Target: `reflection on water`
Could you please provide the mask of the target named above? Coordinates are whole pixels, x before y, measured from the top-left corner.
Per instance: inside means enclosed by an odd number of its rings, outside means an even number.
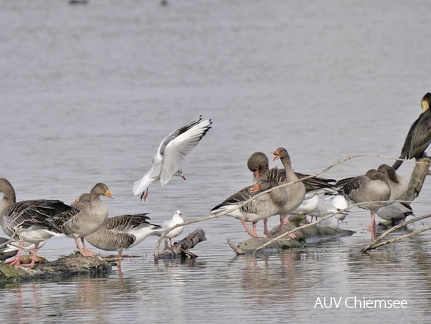
[[[109,275],[97,278],[75,278],[63,281],[28,283],[2,288],[3,319],[12,323],[14,318],[24,323],[38,317],[51,322],[76,320],[90,322],[125,320],[133,321],[139,318],[154,321],[161,317],[169,321],[183,322],[204,316],[219,320],[226,320],[235,316],[262,319],[271,314],[277,318],[297,316],[300,322],[307,322],[302,317],[311,312],[329,319],[336,314],[327,309],[323,315],[314,306],[317,298],[330,297],[380,299],[407,299],[409,307],[422,316],[429,316],[431,265],[429,249],[413,251],[409,249],[394,252],[377,252],[367,255],[356,252],[340,251],[335,243],[324,247],[316,247],[294,252],[285,252],[278,255],[264,255],[260,257],[244,256],[233,257],[229,260],[204,259],[189,263],[163,261],[156,264],[149,262],[128,262],[121,275],[115,271]],[[366,310],[365,319],[378,316],[380,310]],[[403,312],[392,310],[391,316],[409,318]],[[339,313],[360,311],[339,308]]]
[[[19,199],[54,198],[70,202],[100,181],[108,184],[115,198],[106,202],[111,216],[128,213],[149,212],[153,223],[160,224],[180,208],[186,221],[208,215],[210,209],[228,196],[252,182],[245,160],[255,151],[269,153],[279,146],[287,146],[296,172],[314,173],[349,155],[367,152],[397,157],[407,131],[420,112],[419,100],[429,90],[429,79],[425,71],[431,71],[427,42],[429,31],[427,11],[415,1],[394,4],[386,0],[358,2],[266,1],[249,0],[227,1],[173,1],[163,7],[156,1],[91,1],[85,6],[69,6],[66,1],[1,1],[0,5],[0,61],[1,151],[1,176],[11,180]],[[0,287],[1,321],[6,322],[176,322],[285,322],[365,322],[428,322],[430,313],[430,233],[423,233],[364,255],[358,252],[369,243],[370,212],[354,208],[340,226],[355,231],[354,235],[275,255],[236,257],[225,241],[229,238],[238,243],[248,238],[241,224],[228,216],[188,226],[184,233],[203,227],[208,240],[197,245],[193,252],[200,256],[195,262],[152,262],[156,239],[151,237],[126,253],[139,257],[123,260],[121,270],[102,277],[39,281]],[[152,184],[149,200],[144,203],[132,195],[132,183],[149,168],[153,154],[166,134],[200,114],[213,120],[213,128],[181,165],[188,181],[172,180],[168,185]],[[407,299],[408,309],[360,309],[315,307],[317,297]],[[382,163],[381,159],[367,157],[349,160],[323,174],[336,179],[357,175]],[[51,260],[70,253],[75,247],[72,238],[50,239],[39,254]],[[426,182],[413,208],[416,215],[427,214],[431,187]],[[413,166],[406,161],[398,171],[408,178]],[[390,235],[390,239],[403,234],[403,230]],[[429,226],[427,219],[415,227]],[[276,225],[277,216],[268,222]]]

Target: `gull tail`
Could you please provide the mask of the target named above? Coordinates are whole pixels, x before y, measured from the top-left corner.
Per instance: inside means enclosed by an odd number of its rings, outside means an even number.
[[[133,183],[133,193],[135,196],[140,195],[147,189],[149,185],[147,180],[145,176],[143,178],[138,180]]]

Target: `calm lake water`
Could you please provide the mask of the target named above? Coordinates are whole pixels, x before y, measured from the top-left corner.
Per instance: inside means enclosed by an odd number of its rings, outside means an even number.
[[[408,129],[420,112],[420,99],[430,88],[428,1],[343,1],[173,0],[163,7],[158,1],[114,0],[89,0],[88,5],[69,5],[66,0],[1,1],[0,6],[0,67],[1,153],[0,176],[11,180],[19,199],[54,198],[70,202],[98,182],[107,183],[116,199],[106,201],[111,216],[127,213],[149,212],[154,224],[169,218],[179,208],[187,221],[208,215],[210,209],[238,189],[251,184],[251,175],[245,165],[249,155],[257,150],[268,154],[281,145],[288,149],[295,170],[312,174],[347,156],[363,153],[397,157]],[[369,211],[354,209],[340,226],[355,231],[355,235],[276,255],[236,257],[225,241],[229,238],[238,243],[248,238],[239,221],[228,216],[187,226],[183,235],[202,227],[208,238],[193,250],[200,257],[193,263],[152,262],[157,238],[150,238],[127,252],[140,257],[123,261],[122,274],[116,270],[100,278],[77,278],[59,281],[40,281],[0,287],[1,323],[51,323],[177,322],[282,322],[309,323],[313,321],[337,323],[354,322],[380,323],[429,322],[431,297],[430,233],[426,232],[363,256],[359,250],[369,243]],[[168,133],[200,114],[213,120],[213,127],[181,165],[187,180],[174,179],[163,188],[159,183],[151,186],[149,197],[145,204],[132,195],[132,183],[147,171],[158,145]],[[322,174],[337,179],[360,174],[390,160],[371,157],[349,160]],[[51,239],[39,253],[50,260],[71,253],[75,247],[72,238]],[[406,301],[408,307],[395,309],[365,308],[353,303],[355,297],[358,301],[380,299]],[[427,180],[413,208],[417,216],[429,213],[431,186]],[[413,165],[405,162],[398,172],[409,178]],[[431,221],[422,221],[415,228],[428,227]],[[277,224],[277,216],[269,221]]]

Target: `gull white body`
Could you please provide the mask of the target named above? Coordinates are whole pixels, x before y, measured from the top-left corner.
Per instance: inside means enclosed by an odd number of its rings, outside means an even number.
[[[151,167],[145,175],[141,179],[134,182],[133,187],[133,193],[135,196],[140,195],[141,199],[145,200],[148,194],[148,187],[159,179],[162,186],[168,183],[173,175],[178,172],[178,169],[185,156],[195,147],[210,128],[212,122],[210,119],[201,121],[202,117],[201,116],[169,134],[161,143],[156,153],[153,158]]]

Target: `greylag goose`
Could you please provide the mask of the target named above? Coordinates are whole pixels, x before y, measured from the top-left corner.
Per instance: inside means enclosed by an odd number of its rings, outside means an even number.
[[[273,160],[280,159],[284,167],[285,172],[286,176],[285,180],[280,183],[287,183],[299,181],[293,184],[285,186],[284,189],[287,193],[288,197],[287,203],[282,207],[280,214],[280,229],[281,233],[285,233],[285,226],[288,222],[288,214],[296,209],[300,206],[303,201],[305,197],[306,191],[305,185],[300,181],[298,177],[293,171],[291,165],[291,161],[288,153],[285,148],[280,147],[273,152],[274,157]]]
[[[149,223],[147,220],[151,219],[146,215],[149,213],[143,213],[141,214],[134,214],[115,216],[107,219],[97,231],[85,237],[88,242],[95,247],[107,251],[117,251],[118,258],[122,258],[122,253],[124,249],[130,248],[142,242],[147,237],[153,235],[159,236],[161,226]],[[90,202],[90,193],[82,193],[76,200],[72,202],[71,206],[81,210]],[[118,263],[118,267],[121,267],[121,259]]]
[[[145,201],[148,195],[148,189],[151,184],[159,180],[162,186],[168,183],[173,175],[177,172],[180,165],[185,157],[199,142],[208,131],[212,123],[211,119],[205,120],[202,121],[202,116],[200,116],[185,125],[169,134],[161,143],[152,161],[152,165],[149,171],[144,175],[142,179],[135,181],[133,185],[133,193],[135,196],[140,195],[140,198]]]
[[[405,159],[413,159],[411,158],[419,159],[425,155],[425,151],[431,142],[431,111],[429,107],[431,99],[431,93],[426,93],[422,99],[421,104],[423,112],[419,116],[414,122],[411,126],[406,137],[402,148],[401,153],[398,159],[392,166],[396,170],[399,168]]]
[[[389,200],[396,200],[408,190],[408,181],[403,177],[397,174],[396,170],[392,167],[386,164],[383,164],[379,166],[377,170],[381,172],[387,176],[388,182],[389,187],[390,185],[391,191],[391,196]]]
[[[319,194],[337,195],[337,189],[335,189],[335,179],[329,179],[313,176],[315,177],[307,178],[302,181],[306,189],[306,193],[303,201],[297,209],[291,213],[296,214],[307,214],[312,211],[317,207],[318,199],[320,199],[315,196]],[[284,169],[279,169],[276,167],[269,170],[269,161],[267,156],[261,152],[254,152],[249,158],[247,164],[249,170],[253,172],[253,180],[255,181],[260,178],[271,178],[275,180],[280,184],[286,181],[286,173]],[[304,174],[297,172],[293,173],[300,179],[311,176]]]
[[[85,244],[84,238],[99,229],[108,217],[108,209],[104,203],[100,199],[101,195],[111,198],[113,198],[112,194],[111,194],[107,185],[102,183],[98,183],[90,190],[90,197],[89,201],[81,210],[74,208],[59,214],[53,217],[53,223],[60,228],[65,235],[74,238],[77,247],[80,253],[84,256],[94,256],[94,252],[89,251]],[[79,238],[82,240],[82,248],[79,243]]]
[[[163,221],[162,225],[162,229],[158,231],[158,235],[161,236],[163,232],[172,227],[179,224],[184,224],[184,220],[182,217],[182,213],[180,210],[176,210],[173,214],[173,216],[171,220],[169,220]],[[173,246],[172,242],[172,238],[179,236],[182,232],[184,228],[184,226],[178,226],[167,234],[166,236],[169,240],[171,248]]]
[[[0,178],[0,190],[3,194],[3,198],[0,204],[0,224],[5,234],[11,237],[16,235],[20,241],[18,250],[16,256],[13,260],[8,261],[9,264],[19,266],[20,262],[21,251],[24,248],[25,242],[34,244],[32,260],[30,264],[22,264],[23,266],[34,267],[39,246],[45,241],[54,236],[63,236],[61,230],[52,223],[52,217],[57,214],[71,209],[71,207],[58,200],[47,200],[43,199],[33,200],[27,200],[16,203],[16,194],[14,189],[10,182],[4,178]]]
[[[342,191],[346,199],[354,203],[360,203],[359,207],[361,208],[370,210],[371,216],[371,223],[368,228],[374,238],[374,233],[376,225],[375,219],[376,211],[382,207],[389,204],[388,200],[391,198],[391,189],[388,183],[387,175],[375,169],[369,169],[365,175],[358,176],[351,179],[342,187]]]
[[[262,178],[264,179],[269,178],[273,179],[279,183],[286,181],[286,173],[284,169],[275,168],[269,169],[269,162],[268,158],[264,153],[260,152],[254,152],[249,158],[247,162],[247,166],[249,170],[253,173],[253,182],[257,181],[257,179]],[[313,177],[305,179],[303,181],[307,193],[306,198],[310,198],[314,195],[319,193],[336,194],[336,190],[334,187],[336,180],[318,177],[313,176]],[[310,177],[310,175],[305,174],[294,171],[294,174],[300,179],[307,177]]]
[[[140,243],[149,236],[154,235],[158,235],[161,228],[161,226],[149,223],[147,213],[142,214],[122,215],[108,218],[98,230],[91,234],[86,236],[85,239],[93,246],[102,250],[109,251],[117,251],[119,258],[122,258],[122,253],[124,249],[130,248]],[[119,268],[121,265],[121,259],[118,263]]]
[[[284,207],[288,199],[287,191],[283,188],[277,188],[250,201],[243,206],[232,211],[226,215],[239,219],[247,232],[251,237],[256,238],[258,237],[256,230],[256,224],[259,220],[266,219],[274,215],[280,214],[280,210]],[[240,204],[249,199],[258,193],[269,189],[278,186],[277,182],[272,179],[259,179],[254,186],[244,188],[231,196],[211,210],[212,213],[215,213],[229,210],[236,205]],[[245,222],[252,222],[253,230],[251,230]],[[265,228],[265,234],[269,235],[267,228]]]

